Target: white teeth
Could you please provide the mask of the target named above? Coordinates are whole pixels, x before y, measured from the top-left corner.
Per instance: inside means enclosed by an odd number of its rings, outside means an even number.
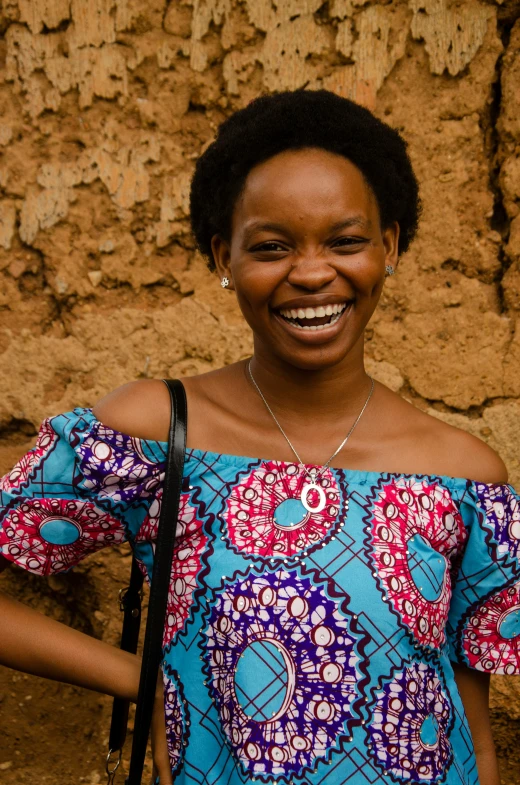
[[[331,319],[327,324],[316,326],[318,325],[309,325],[303,326],[296,323],[293,326],[300,330],[309,331],[320,331],[325,329],[329,327],[333,324],[340,318],[340,314],[334,314]]]
[[[286,318],[295,320],[298,319],[302,320],[305,319],[321,318],[325,316],[330,316],[342,313],[347,306],[347,303],[342,303],[340,304],[336,304],[324,306],[319,306],[315,308],[308,307],[304,309],[303,308],[295,309],[288,309],[280,310],[280,314]]]

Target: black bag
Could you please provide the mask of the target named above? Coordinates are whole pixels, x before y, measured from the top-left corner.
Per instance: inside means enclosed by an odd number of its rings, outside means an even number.
[[[187,404],[184,388],[180,380],[164,380],[169,389],[171,401],[171,415],[165,477],[155,552],[146,629],[144,643],[129,773],[125,785],[141,785],[143,769],[155,698],[158,673],[162,655],[163,632],[181,491],[186,443],[187,419]],[[124,614],[121,648],[132,653],[136,653],[139,634],[143,577],[135,559],[132,558],[130,585],[120,592],[120,607]],[[126,736],[129,708],[129,700],[114,698],[106,770],[108,776],[107,785],[112,785],[119,765]],[[113,762],[113,754],[117,752],[117,758]]]

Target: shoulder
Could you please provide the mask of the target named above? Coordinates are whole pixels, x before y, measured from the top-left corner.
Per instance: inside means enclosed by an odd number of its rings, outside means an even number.
[[[505,484],[508,480],[508,471],[504,462],[497,452],[481,439],[467,431],[445,422],[432,415],[425,415],[428,419],[425,435],[434,441],[438,462],[444,470],[437,472],[447,476],[461,477],[487,484]]]
[[[449,448],[457,451],[460,456],[460,464],[463,469],[462,476],[483,483],[496,484],[504,484],[508,482],[508,470],[500,455],[484,441],[473,435],[453,427],[454,432],[448,439]]]
[[[111,429],[138,438],[156,441],[168,441],[171,410],[170,394],[167,387],[161,379],[147,379],[130,382],[114,390],[95,404],[92,410],[95,418]],[[233,395],[242,364],[236,363],[222,368],[191,376],[178,377],[183,384],[187,395],[189,410],[196,412],[197,418],[188,418],[193,429],[193,419],[206,423],[232,405]]]
[[[161,380],[149,379],[130,382],[116,389],[97,402],[92,409],[95,418],[111,429],[137,438],[160,441],[167,441],[168,437],[170,417],[170,395],[166,385]]]
[[[419,473],[464,478],[487,484],[505,484],[508,480],[507,468],[498,453],[481,439],[462,428],[454,425],[434,414],[423,411],[401,396],[386,390],[386,422],[392,423],[389,430],[394,451],[400,449],[407,454],[410,471],[415,471]]]

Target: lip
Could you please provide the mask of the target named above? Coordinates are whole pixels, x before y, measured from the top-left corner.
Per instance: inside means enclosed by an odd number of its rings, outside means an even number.
[[[284,302],[271,308],[275,313],[284,310],[296,309],[309,307],[316,308],[320,306],[333,305],[341,305],[344,303],[352,303],[352,298],[338,295],[334,296],[335,295],[324,295],[312,297],[309,296],[297,298]]]
[[[273,311],[273,315],[277,322],[281,324],[284,330],[301,342],[312,344],[317,344],[328,341],[335,337],[341,331],[343,321],[351,311],[354,301],[348,301],[342,300],[349,303],[341,314],[340,318],[331,325],[321,330],[317,331],[303,330],[292,325],[283,318],[277,311]],[[339,302],[336,300],[324,304],[333,304]]]

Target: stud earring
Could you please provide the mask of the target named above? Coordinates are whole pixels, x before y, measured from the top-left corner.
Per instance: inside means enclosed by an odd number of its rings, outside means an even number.
[[[224,288],[228,287],[230,282],[228,278],[227,277],[223,277],[220,282],[222,287]]]
[[[390,276],[394,274],[395,273],[395,269],[390,265],[386,265],[385,268],[385,274],[386,276]]]

